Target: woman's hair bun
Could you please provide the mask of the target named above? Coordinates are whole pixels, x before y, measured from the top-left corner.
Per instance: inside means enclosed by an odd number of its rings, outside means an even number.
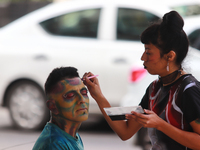
[[[163,28],[160,30],[167,30],[167,32],[179,32],[183,30],[184,22],[181,16],[175,11],[169,11],[171,12],[167,13],[163,16],[163,19],[161,24],[161,28]]]
[[[171,11],[167,13],[166,13],[160,21],[155,23],[150,26],[142,33],[141,38],[142,43],[147,44],[152,44],[156,46],[160,51],[161,57],[165,56],[164,55],[164,54],[168,54],[170,51],[174,51],[176,54],[176,60],[175,58],[176,64],[180,67],[182,62],[186,56],[188,52],[188,50],[189,42],[186,34],[183,29],[184,23],[184,22],[181,16],[175,11]]]

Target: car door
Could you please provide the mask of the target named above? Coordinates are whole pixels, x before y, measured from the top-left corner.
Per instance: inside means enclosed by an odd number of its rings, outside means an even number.
[[[60,66],[73,66],[78,68],[81,77],[85,72],[90,71],[94,73],[99,75],[98,79],[99,78],[101,85],[103,91],[106,96],[110,95],[109,99],[113,99],[114,94],[110,92],[113,87],[115,90],[115,94],[120,95],[117,100],[119,102],[121,95],[120,89],[115,82],[112,88],[110,88],[113,80],[109,81],[111,76],[113,78],[117,75],[115,69],[113,67],[111,57],[109,57],[111,49],[115,48],[108,45],[111,43],[106,40],[102,40],[98,39],[99,29],[100,24],[101,12],[102,8],[92,8],[88,9],[79,10],[68,13],[54,17],[44,21],[40,22],[40,26],[45,32],[44,36],[40,42],[40,46],[43,45],[43,52],[46,51],[45,53],[49,59],[49,61],[46,68],[52,68]],[[96,105],[91,107],[90,108],[90,112],[93,113],[99,111],[95,102],[91,100],[90,105]],[[116,71],[119,72],[120,68]]]
[[[153,13],[133,6],[133,7],[129,6],[125,7],[119,6],[115,6],[115,16],[113,16],[115,24],[113,27],[114,31],[113,39],[108,41],[109,45],[108,51],[109,63],[112,69],[111,75],[107,76],[108,81],[107,84],[107,90],[109,90],[108,97],[110,97],[109,101],[110,101],[114,104],[119,104],[119,102],[126,94],[129,89],[129,85],[133,84],[132,75],[138,78],[134,81],[136,86],[132,91],[135,95],[135,100],[139,101],[149,83],[144,80],[140,80],[143,78],[148,76],[147,72],[143,68],[143,63],[141,60],[141,56],[144,51],[144,45],[140,41],[140,35],[149,25],[152,22],[158,21],[159,17]]]
[[[159,18],[155,15],[139,9],[131,8],[115,7],[111,5],[109,7],[101,8],[84,9],[57,16],[41,22],[40,23],[41,28],[47,32],[41,44],[46,46],[45,50],[50,60],[48,67],[67,66],[73,66],[77,67],[81,75],[89,71],[99,75],[100,84],[103,92],[113,106],[119,106],[120,101],[125,94],[126,94],[132,67],[138,68],[143,66],[140,60],[141,55],[144,49],[139,40],[141,32],[147,27],[149,22],[154,21]],[[95,102],[92,101],[91,104]]]

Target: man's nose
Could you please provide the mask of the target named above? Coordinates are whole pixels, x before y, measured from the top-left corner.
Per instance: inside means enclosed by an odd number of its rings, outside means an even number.
[[[80,94],[78,103],[81,104],[86,102],[86,98],[82,95]]]

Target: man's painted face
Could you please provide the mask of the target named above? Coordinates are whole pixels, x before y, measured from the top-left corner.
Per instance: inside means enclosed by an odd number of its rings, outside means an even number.
[[[84,121],[88,119],[89,99],[87,94],[87,90],[80,78],[76,77],[76,78],[61,80],[57,85],[53,92],[52,90],[51,98],[55,100],[55,103],[59,113],[58,115],[63,118],[68,120],[80,122]]]

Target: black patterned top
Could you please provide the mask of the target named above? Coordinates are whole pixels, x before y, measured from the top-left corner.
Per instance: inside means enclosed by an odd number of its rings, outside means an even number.
[[[144,109],[148,109],[153,111],[159,116],[167,122],[172,125],[182,130],[192,132],[193,130],[189,123],[200,117],[200,84],[191,74],[187,74],[182,76],[177,80],[173,83],[167,86],[162,86],[161,81],[157,80],[151,83],[147,89],[145,94],[140,104]],[[190,150],[190,149],[178,143],[160,131],[153,128],[149,128],[148,131],[151,140],[152,146],[152,150]]]

